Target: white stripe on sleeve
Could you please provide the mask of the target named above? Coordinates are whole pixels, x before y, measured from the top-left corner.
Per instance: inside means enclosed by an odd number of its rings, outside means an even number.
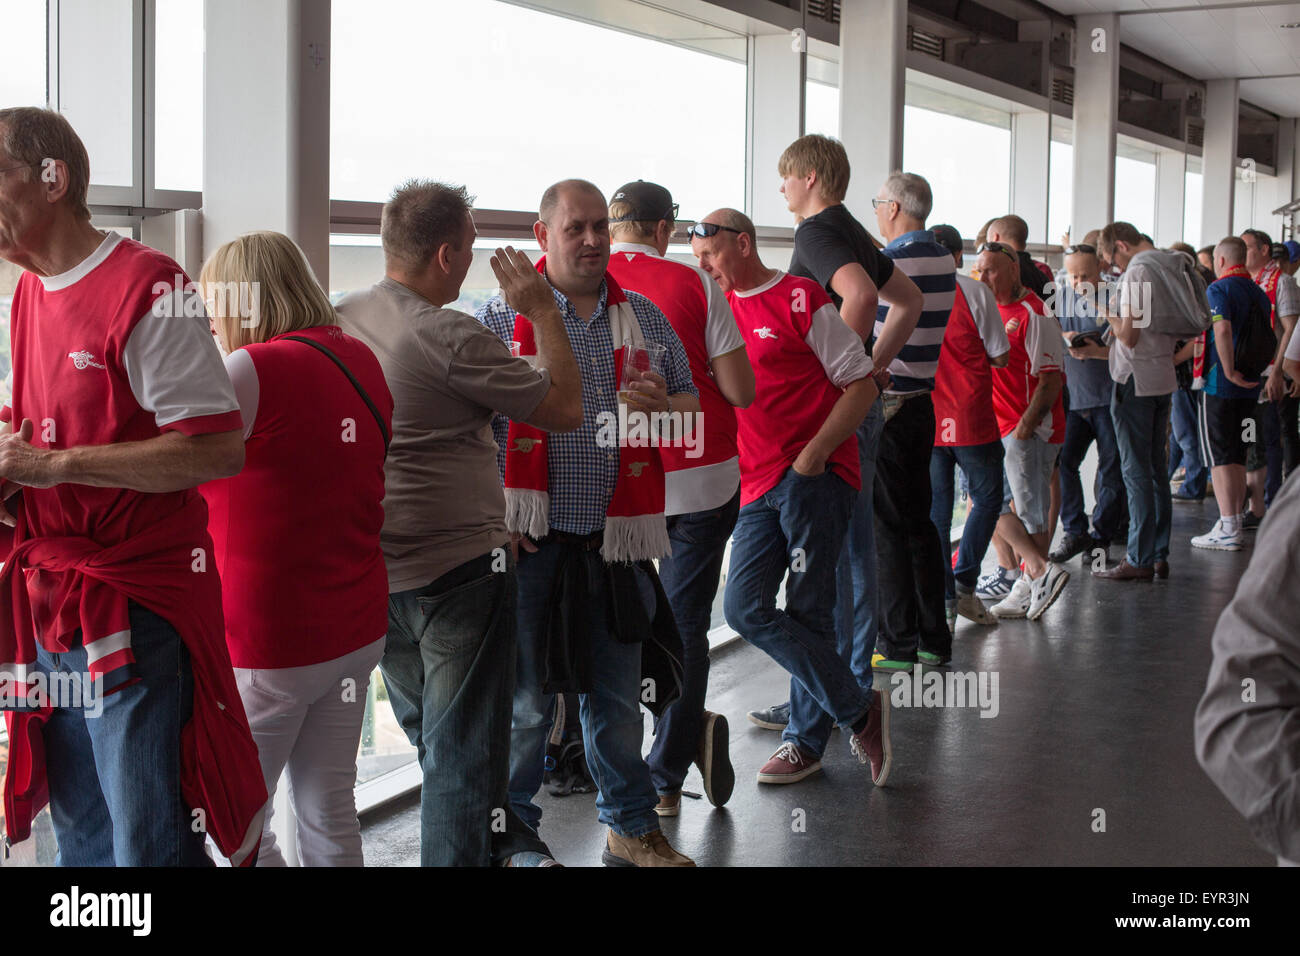
[[[874,367],[860,337],[844,323],[833,303],[827,303],[813,313],[805,341],[818,358],[832,383],[842,389],[853,382],[870,375]]]
[[[254,429],[260,398],[260,385],[255,365],[249,352],[243,347],[225,357],[225,367],[233,386],[240,408],[243,425],[243,435],[245,442],[250,438]]]
[[[704,286],[707,305],[707,315],[705,329],[705,345],[710,359],[745,347],[745,342],[739,330],[733,313],[724,294],[714,279],[701,269],[695,269]]]
[[[210,329],[206,311],[189,303],[191,291],[181,315],[156,314],[153,309],[136,323],[123,351],[123,360],[133,395],[142,408],[153,413],[159,428],[178,421],[234,411],[239,408],[231,382],[222,363],[221,355]]]
[[[958,281],[964,294],[978,333],[984,344],[986,354],[991,358],[996,358],[1007,353],[1010,347],[1004,324],[997,306],[996,299],[991,290],[982,282],[958,273]]]

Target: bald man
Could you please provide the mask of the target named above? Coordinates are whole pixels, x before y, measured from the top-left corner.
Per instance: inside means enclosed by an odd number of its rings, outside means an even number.
[[[759,783],[791,784],[818,772],[833,723],[843,727],[859,760],[870,765],[873,782],[880,787],[887,780],[891,759],[888,726],[888,698],[877,690],[864,690],[838,651],[835,622],[836,568],[862,476],[855,432],[879,394],[862,340],[845,322],[823,288],[814,281],[765,267],[759,256],[753,222],[735,209],[720,209],[703,218],[691,230],[692,247],[701,265],[726,293],[753,367],[756,386],[755,402],[737,412],[741,475],[741,507],[734,533],[724,607],[727,623],[790,673],[790,711],[781,746],[758,772]],[[782,577],[786,583],[784,609],[775,605]]]

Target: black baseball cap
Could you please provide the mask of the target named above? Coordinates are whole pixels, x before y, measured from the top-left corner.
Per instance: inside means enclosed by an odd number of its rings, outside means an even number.
[[[623,185],[613,195],[609,203],[621,202],[629,204],[632,208],[629,213],[617,218],[611,218],[610,223],[633,221],[656,221],[677,218],[678,207],[667,189],[657,184],[639,180]]]
[[[956,227],[944,224],[931,227],[931,231],[935,237],[936,241],[955,255],[963,254],[964,245],[962,238]]]

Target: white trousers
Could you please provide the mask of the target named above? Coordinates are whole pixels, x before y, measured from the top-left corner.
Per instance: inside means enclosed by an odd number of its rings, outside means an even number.
[[[269,796],[258,866],[287,866],[270,827],[276,790],[282,772],[288,769],[289,803],[295,816],[299,860],[302,866],[361,866],[363,862],[361,837],[354,796],[357,755],[370,676],[383,654],[385,637],[342,657],[312,665],[271,669],[233,669],[259,755]]]

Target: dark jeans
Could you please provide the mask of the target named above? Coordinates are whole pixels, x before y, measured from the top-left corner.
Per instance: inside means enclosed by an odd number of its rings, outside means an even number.
[[[1003,467],[1004,447],[1000,439],[986,444],[970,446],[935,446],[931,453],[930,476],[933,493],[931,515],[944,555],[949,551],[954,500],[954,466],[960,467],[966,478],[972,504],[964,526],[955,570],[950,561],[945,561],[945,597],[955,600],[957,581],[970,591],[977,585],[980,568],[992,538],[1003,505]]]
[[[1247,460],[1247,468],[1254,471],[1266,467],[1265,490],[1265,504],[1269,506],[1280,488],[1283,477],[1283,454],[1281,436],[1281,419],[1279,413],[1279,403],[1263,402],[1255,405],[1256,431],[1255,447]]]
[[[874,493],[875,526],[878,554],[879,610],[878,645],[886,658],[915,661],[918,648],[942,656],[950,655],[952,638],[945,619],[945,558],[931,514],[930,462],[935,432],[933,404],[929,394],[905,400],[895,415],[885,423],[881,436]]]
[[[512,699],[515,682],[516,636],[516,570],[507,548],[458,565],[425,587],[391,594],[385,651],[380,666],[395,716],[416,749],[423,777],[421,796],[421,866],[482,866],[504,863],[510,855],[523,851],[549,852],[543,842],[513,813],[507,799]]]
[[[856,494],[854,489],[829,469],[817,476],[802,476],[789,467],[777,486],[741,509],[733,537],[730,568],[724,599],[725,620],[746,640],[769,655],[790,674],[790,718],[782,738],[817,756],[822,755],[833,721],[846,729],[866,715],[870,700],[837,650],[835,622],[836,568]],[[785,583],[785,609],[775,607],[782,579]]]
[[[192,715],[193,679],[189,652],[175,629],[166,620],[134,602],[127,603],[137,682],[102,699],[102,714],[78,707],[56,707],[43,731],[52,823],[58,847],[57,865],[77,867],[136,866],[211,866],[203,832],[194,832],[192,814],[181,792],[181,731]],[[67,653],[51,654],[38,645],[36,666],[40,672],[76,675],[83,681],[88,679],[87,654],[79,639]]]
[[[1115,538],[1125,505],[1125,492],[1116,436],[1109,407],[1100,406],[1078,410],[1073,409],[1067,414],[1064,441],[1058,462],[1061,497],[1061,523],[1066,533],[1077,536],[1088,536],[1089,527],[1079,468],[1090,445],[1096,440],[1098,455],[1096,498],[1092,518],[1092,535],[1107,545]],[[1187,473],[1193,473],[1190,461]],[[1203,494],[1204,478],[1202,474],[1201,485]]]
[[[857,496],[836,571],[836,620],[837,644],[840,654],[850,666],[863,690],[870,691],[873,684],[871,661],[877,637],[878,569],[874,522],[874,484],[881,431],[883,427],[883,402],[878,398],[857,430],[861,481],[862,487]]]
[[[659,799],[641,750],[645,730],[640,705],[642,644],[620,642],[609,630],[606,592],[599,588],[590,593],[586,614],[589,628],[590,690],[579,696],[579,711],[588,766],[598,787],[597,806],[599,821],[623,837],[639,837],[660,828],[654,808]],[[522,820],[536,831],[543,811],[532,801],[543,781],[546,744],[553,720],[555,695],[543,691],[550,612],[561,557],[568,546],[551,539],[540,544],[537,553],[520,553],[518,576],[519,651],[510,746],[510,801]],[[595,551],[587,559],[600,560]],[[653,619],[653,606],[646,609]]]
[[[1199,407],[1201,400],[1201,392],[1192,392],[1179,388],[1171,396],[1171,427],[1169,471],[1170,478],[1181,464],[1185,469],[1185,478],[1179,493],[1183,497],[1204,498],[1211,465],[1202,460],[1199,433]]]
[[[1116,384],[1111,409],[1121,460],[1122,471],[1127,494],[1130,520],[1126,557],[1129,564],[1139,567],[1151,567],[1158,561],[1168,559],[1172,512],[1164,438],[1167,429],[1171,400],[1169,395],[1136,397],[1133,377],[1124,384]]]
[[[681,698],[670,705],[655,725],[655,739],[646,761],[658,793],[677,793],[698,752],[709,673],[708,633],[727,542],[737,522],[740,496],[739,489],[724,506],[706,511],[670,516],[667,520],[672,555],[659,561],[658,572],[682,640],[683,685]]]

